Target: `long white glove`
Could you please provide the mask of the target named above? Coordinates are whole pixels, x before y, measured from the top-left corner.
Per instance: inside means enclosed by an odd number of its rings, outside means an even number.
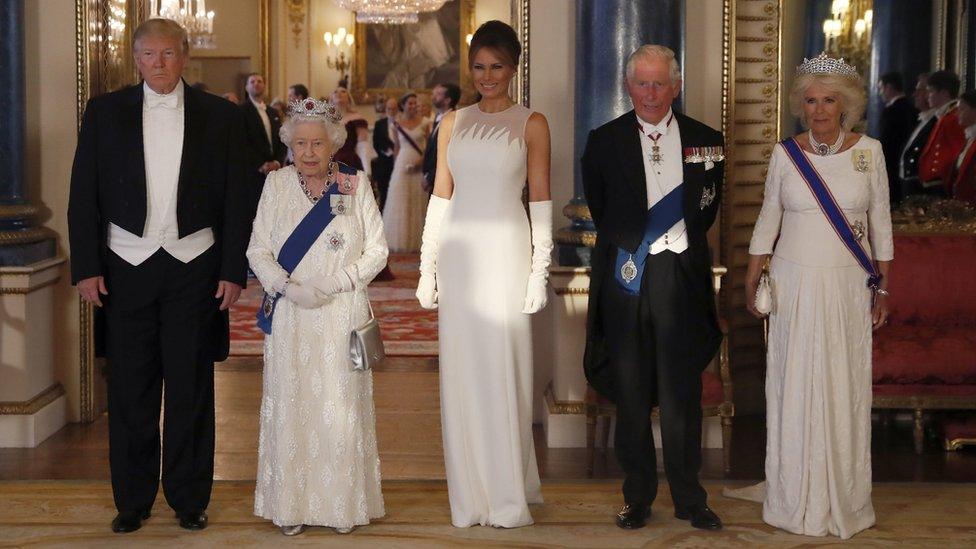
[[[437,309],[436,273],[439,238],[442,219],[451,201],[431,194],[427,210],[422,239],[420,261],[420,271],[421,275],[415,295],[423,308],[428,309]]]
[[[305,283],[309,288],[313,290],[318,297],[324,299],[339,293],[348,292],[353,290],[355,286],[354,279],[348,270],[355,269],[355,266],[351,265],[341,269],[330,275],[325,275],[311,278]]]
[[[547,283],[553,246],[552,233],[552,201],[529,202],[529,209],[531,225],[532,259],[532,267],[528,280],[523,313],[532,314],[541,310],[547,303]]]
[[[291,280],[285,287],[284,292],[284,297],[296,304],[299,308],[311,309],[319,307],[321,302],[312,289],[303,285],[295,280]]]

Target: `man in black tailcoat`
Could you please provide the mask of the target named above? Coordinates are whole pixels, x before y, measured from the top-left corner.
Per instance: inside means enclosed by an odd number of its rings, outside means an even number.
[[[723,523],[707,505],[707,495],[698,478],[701,461],[701,373],[716,353],[722,337],[717,322],[711,278],[711,258],[706,235],[718,212],[723,182],[723,135],[707,126],[670,109],[681,88],[680,71],[671,49],[646,44],[631,55],[626,66],[626,85],[635,109],[590,132],[582,161],[582,176],[585,194],[598,234],[593,254],[584,367],[589,384],[617,405],[615,451],[626,478],[623,485],[625,505],[615,519],[621,528],[641,528],[649,517],[657,489],[657,469],[651,422],[652,406],[659,406],[665,469],[677,518],[689,520],[694,528],[719,529]],[[652,227],[663,220],[668,228],[657,236]]]
[[[279,136],[281,125],[279,114],[265,103],[266,84],[263,75],[256,73],[250,73],[247,78],[245,86],[246,96],[240,107],[244,115],[246,152],[247,156],[247,173],[250,190],[250,205],[252,210],[256,210],[267,174],[282,167],[285,161],[287,150]]]
[[[915,107],[912,100],[905,95],[903,79],[900,73],[890,72],[881,76],[878,85],[879,93],[885,104],[880,120],[879,142],[881,142],[887,169],[890,199],[892,206],[899,204],[902,199],[903,185],[899,176],[899,159],[915,127],[919,112]]]
[[[90,100],[85,111],[72,170],[68,216],[72,280],[84,300],[105,308],[110,468],[114,498],[118,513],[111,526],[116,533],[136,531],[149,516],[162,475],[163,492],[184,529],[205,529],[213,480],[215,431],[213,362],[227,357],[229,342],[228,308],[238,299],[246,279],[246,251],[250,230],[242,157],[243,118],[238,108],[224,99],[189,87],[180,78],[188,56],[187,32],[174,21],[153,18],[139,25],[133,36],[133,54],[143,82]],[[165,385],[164,432],[160,442],[160,413]]]

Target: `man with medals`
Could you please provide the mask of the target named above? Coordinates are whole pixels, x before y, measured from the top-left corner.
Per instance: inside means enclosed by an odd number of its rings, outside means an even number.
[[[677,518],[691,521],[693,527],[712,530],[721,528],[722,522],[707,505],[707,494],[697,479],[701,463],[701,373],[718,350],[720,339],[711,280],[711,256],[705,235],[716,218],[721,196],[724,162],[722,134],[670,108],[681,87],[680,70],[670,48],[645,44],[628,58],[625,83],[635,109],[590,132],[582,161],[584,192],[599,235],[593,253],[584,368],[590,385],[617,405],[615,452],[626,476],[623,486],[625,505],[615,518],[620,528],[640,528],[646,524],[657,489],[656,459],[651,424],[651,409],[658,405],[666,472]]]

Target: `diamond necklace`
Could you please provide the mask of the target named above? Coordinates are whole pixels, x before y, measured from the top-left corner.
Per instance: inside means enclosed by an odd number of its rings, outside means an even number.
[[[832,146],[829,146],[825,143],[818,142],[814,137],[812,131],[808,131],[808,137],[810,145],[816,153],[822,156],[832,155],[839,151],[843,144],[846,136],[844,131],[840,130],[837,139]]]
[[[318,196],[314,196],[308,188],[306,179],[302,173],[298,171],[299,184],[307,198],[314,204],[318,202],[335,180],[335,173],[337,166],[335,162],[331,161],[328,164],[326,184],[321,192]]]

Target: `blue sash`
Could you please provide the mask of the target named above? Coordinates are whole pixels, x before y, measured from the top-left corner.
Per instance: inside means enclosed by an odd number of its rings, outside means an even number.
[[[636,251],[631,253],[623,248],[618,248],[615,266],[615,274],[617,282],[625,292],[634,295],[639,295],[644,268],[651,244],[657,240],[675,224],[683,218],[683,198],[684,186],[680,184],[655,204],[648,210],[644,236]]]
[[[339,194],[339,184],[333,184],[299,223],[285,242],[278,254],[277,261],[282,268],[290,275],[298,265],[318,238],[335,217],[330,204],[330,195]],[[257,326],[266,334],[271,334],[273,314],[281,294],[272,295],[265,293],[263,301],[257,312]],[[339,162],[339,171],[348,175],[356,176],[356,170]]]
[[[824,181],[794,138],[790,138],[781,142],[793,164],[811,191],[829,222],[842,242],[869,276],[867,286],[873,289],[877,288],[882,278],[875,265],[855,235],[847,219]]]

